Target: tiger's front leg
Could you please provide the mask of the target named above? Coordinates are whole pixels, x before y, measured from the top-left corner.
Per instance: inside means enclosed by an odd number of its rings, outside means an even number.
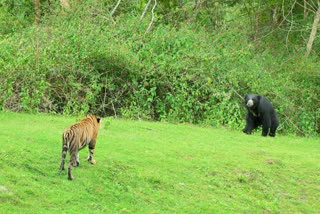
[[[89,145],[89,153],[88,158],[87,160],[92,164],[96,164],[96,161],[94,159],[94,154],[95,150],[96,140],[92,140]]]

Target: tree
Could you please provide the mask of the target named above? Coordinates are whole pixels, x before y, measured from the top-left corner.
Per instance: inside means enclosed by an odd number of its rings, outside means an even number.
[[[320,18],[320,3],[318,0],[318,8],[315,14],[312,30],[310,35],[309,40],[307,44],[307,51],[306,56],[308,57],[311,51],[314,39],[315,39],[318,26]]]
[[[40,22],[41,15],[40,4],[40,0],[33,0],[35,12],[35,22],[38,23]]]

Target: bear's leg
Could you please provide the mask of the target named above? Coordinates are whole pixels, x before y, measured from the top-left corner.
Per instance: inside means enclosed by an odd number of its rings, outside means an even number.
[[[258,124],[256,124],[256,123],[247,113],[246,122],[246,126],[242,131],[247,134],[250,135],[252,131],[253,130],[257,128]]]
[[[266,136],[265,137],[268,135],[269,130],[271,126],[271,122],[270,118],[264,118],[262,125],[263,125],[262,136]]]
[[[247,134],[250,135],[251,135],[251,133],[254,128],[252,126],[248,125],[246,125],[246,126],[242,131]]]
[[[276,128],[273,128],[273,126],[270,130],[269,136],[271,137],[275,137],[276,133]]]
[[[272,125],[271,126],[269,136],[274,137],[275,137],[277,128],[279,126],[279,122],[277,120],[275,123],[274,121]]]

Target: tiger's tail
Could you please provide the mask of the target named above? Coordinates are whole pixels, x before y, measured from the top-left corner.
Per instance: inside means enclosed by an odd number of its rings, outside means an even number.
[[[64,170],[65,159],[67,152],[68,148],[67,144],[67,140],[63,135],[63,146],[62,151],[61,155],[62,153],[61,162],[60,168],[59,175],[61,174],[62,170]]]

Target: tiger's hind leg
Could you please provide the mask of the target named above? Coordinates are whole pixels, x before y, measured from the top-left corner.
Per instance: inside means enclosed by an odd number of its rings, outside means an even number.
[[[76,164],[74,166],[76,167],[80,165],[79,156],[79,152],[78,150],[76,157]]]
[[[69,148],[69,155],[70,157],[68,171],[68,178],[69,180],[73,180],[74,178],[72,175],[72,171],[73,167],[78,166],[77,159],[78,159],[79,147],[79,143],[80,145],[79,139],[76,138],[70,143]]]
[[[70,180],[74,180],[74,177],[72,175],[72,168],[73,168],[72,164],[69,164],[68,173],[68,179]]]
[[[67,145],[63,145],[62,154],[61,163],[60,167],[59,176],[61,174],[62,170],[64,170],[65,159],[67,152]]]
[[[70,151],[70,158],[68,170],[68,179],[70,180],[74,180],[74,177],[72,175],[72,170],[75,165],[76,167],[77,162],[76,164],[76,155],[75,153],[71,153]]]
[[[87,160],[92,164],[96,164],[96,161],[94,159],[94,154],[95,150],[96,140],[92,140],[89,145],[89,155]]]

